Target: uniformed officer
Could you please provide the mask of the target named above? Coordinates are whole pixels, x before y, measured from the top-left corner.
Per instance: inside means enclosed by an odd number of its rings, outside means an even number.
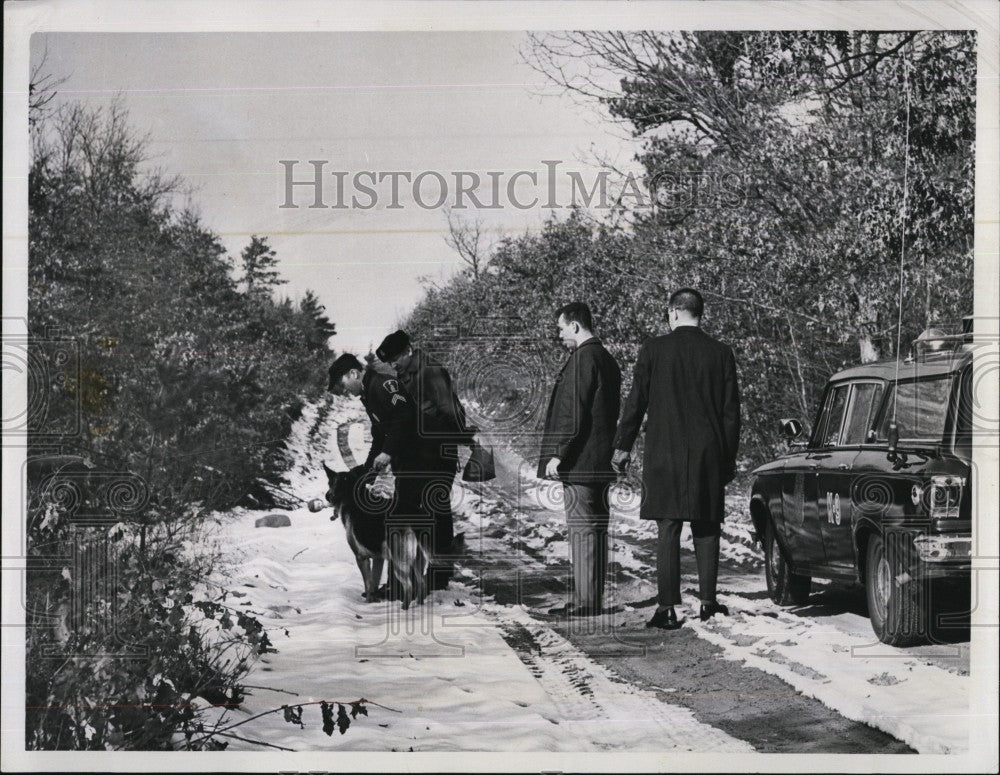
[[[380,472],[391,464],[394,472],[409,469],[418,462],[414,441],[415,415],[413,402],[401,388],[395,374],[389,367],[375,361],[366,369],[354,354],[344,353],[337,358],[329,369],[329,391],[337,395],[359,395],[371,422],[372,430],[372,443],[365,466]]]
[[[386,337],[376,350],[376,357],[393,368],[402,386],[415,400],[424,506],[433,516],[435,528],[434,544],[435,566],[431,581],[433,589],[445,588],[454,571],[453,563],[445,558],[451,553],[454,540],[454,526],[450,498],[458,461],[457,446],[472,444],[475,431],[467,427],[465,412],[455,393],[450,375],[444,366],[412,344],[408,335],[400,330]]]
[[[345,352],[336,359],[329,369],[329,390],[336,395],[359,395],[371,421],[372,443],[365,466],[376,471],[382,471],[391,464],[395,478],[395,503],[387,521],[387,539],[393,543],[393,531],[411,528],[429,551],[431,520],[430,515],[421,505],[420,473],[424,460],[416,434],[416,407],[411,397],[400,386],[396,375],[389,367],[374,360],[368,368],[364,368],[356,356]],[[398,582],[391,572],[388,577],[390,599],[401,597]]]

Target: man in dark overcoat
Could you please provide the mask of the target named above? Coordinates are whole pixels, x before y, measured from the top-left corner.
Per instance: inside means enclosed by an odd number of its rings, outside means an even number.
[[[647,340],[641,347],[635,367],[633,384],[617,429],[614,458],[615,470],[624,471],[644,415],[648,415],[643,458],[643,497],[639,517],[657,521],[658,608],[647,626],[669,629],[679,627],[674,606],[680,603],[680,533],[684,521],[691,524],[699,577],[700,618],[706,620],[716,613],[726,615],[729,611],[715,600],[720,536],[724,513],[724,486],[734,478],[740,430],[740,406],[735,358],[731,348],[715,340],[699,328],[705,304],[697,291],[686,287],[672,294],[667,306],[672,333]]]
[[[547,410],[537,476],[562,481],[574,585],[571,602],[549,613],[573,616],[590,616],[601,613],[607,567],[609,512],[607,494],[608,486],[615,476],[611,466],[612,446],[620,405],[621,372],[618,364],[594,334],[590,310],[585,303],[575,302],[561,307],[556,314],[559,336],[571,352],[556,381]]]
[[[420,454],[420,467],[414,472],[415,480],[421,491],[424,508],[431,513],[434,521],[434,560],[430,580],[432,589],[445,589],[454,572],[454,562],[448,557],[453,553],[454,521],[451,505],[451,494],[458,463],[457,446],[472,444],[475,432],[467,427],[465,412],[454,390],[450,375],[444,366],[412,343],[406,332],[399,330],[387,336],[376,350],[376,356],[394,369],[401,386],[415,401],[417,423],[416,432]]]

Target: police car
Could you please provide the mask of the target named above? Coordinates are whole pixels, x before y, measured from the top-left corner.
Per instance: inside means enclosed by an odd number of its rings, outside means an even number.
[[[813,577],[863,583],[872,627],[882,643],[899,646],[932,640],[935,614],[968,595],[971,558],[972,339],[970,319],[963,334],[948,336],[926,331],[914,344],[914,356],[897,364],[896,360],[851,367],[832,376],[826,385],[811,432],[805,435],[800,420],[781,420],[781,431],[790,445],[788,453],[753,471],[749,507],[757,538],[764,545],[766,586],[773,602],[780,605],[804,604],[809,598]]]

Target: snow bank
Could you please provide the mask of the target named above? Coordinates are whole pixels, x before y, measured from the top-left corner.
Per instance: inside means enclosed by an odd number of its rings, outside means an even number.
[[[827,619],[803,617],[776,607],[767,599],[754,600],[735,594],[719,596],[730,608],[731,617],[713,619],[706,623],[691,619],[684,626],[694,629],[699,636],[721,647],[726,657],[776,675],[806,696],[812,697],[846,717],[876,727],[909,744],[920,753],[966,753],[973,714],[969,704],[969,678],[935,663],[950,656],[953,663],[960,661],[960,647],[946,645],[899,649],[878,643],[866,618],[844,613]]]

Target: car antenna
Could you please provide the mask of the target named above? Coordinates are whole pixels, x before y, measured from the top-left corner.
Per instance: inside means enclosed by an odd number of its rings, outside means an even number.
[[[899,269],[897,336],[895,359],[895,388],[896,394],[893,400],[892,414],[887,435],[890,461],[901,464],[905,462],[905,455],[901,459],[896,450],[898,439],[897,412],[898,408],[898,382],[900,366],[900,353],[901,347],[905,252],[905,237],[907,210],[910,119],[910,107],[911,99],[909,77],[910,59],[907,55],[903,61],[904,89],[906,100],[906,114],[904,144],[904,161],[903,194],[901,213],[901,239]]]

